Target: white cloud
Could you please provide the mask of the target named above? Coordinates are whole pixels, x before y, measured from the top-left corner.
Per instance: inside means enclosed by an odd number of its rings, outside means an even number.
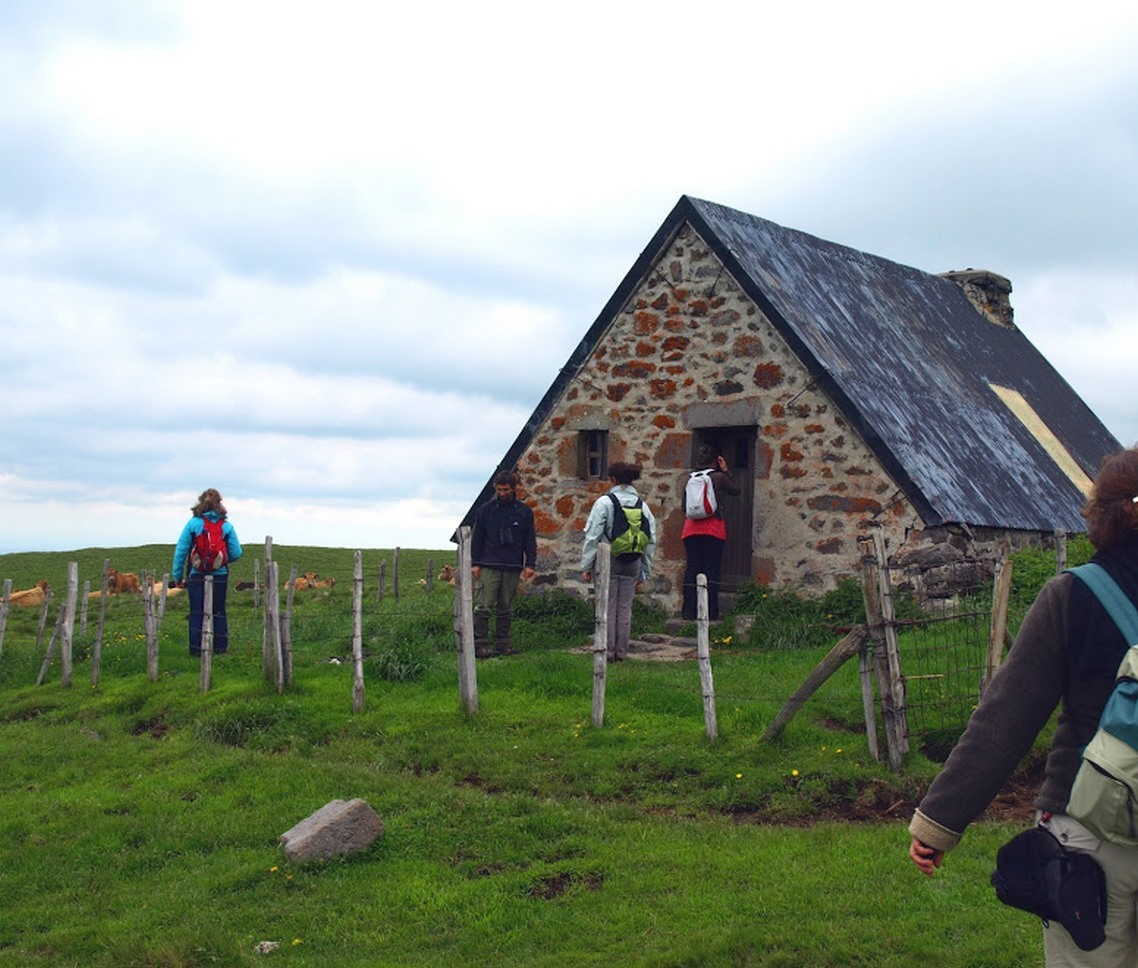
[[[198,490],[218,485],[245,540],[431,547],[445,541],[545,390],[677,198],[686,192],[932,271],[978,265],[1011,276],[1019,324],[1125,443],[1138,438],[1138,418],[1126,395],[1134,342],[1138,117],[1133,98],[1138,7],[1092,0],[1077,15],[967,0],[950,11],[891,0],[861,6],[582,2],[571,10],[509,2],[371,5],[352,0],[84,4],[49,0],[0,8],[0,163],[7,174],[0,188],[0,394],[7,422],[0,434],[0,551],[173,541]],[[201,480],[201,451],[223,454],[212,480]]]

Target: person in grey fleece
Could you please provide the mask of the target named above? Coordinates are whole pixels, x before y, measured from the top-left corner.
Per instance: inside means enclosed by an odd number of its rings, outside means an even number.
[[[1039,818],[1067,847],[1093,854],[1105,871],[1108,891],[1107,941],[1090,953],[1079,949],[1063,926],[1053,921],[1044,925],[1046,965],[1138,966],[1138,849],[1102,841],[1065,813],[1083,748],[1095,732],[1104,705],[1112,690],[1119,663],[1129,645],[1089,588],[1073,575],[1061,574],[1048,581],[1030,608],[1006,660],[988,688],[962,736],[918,806],[910,824],[909,857],[922,872],[931,877],[947,853],[960,842],[966,827],[987,808],[1059,706],[1060,712],[1046,762],[1044,778],[1034,802]],[[1115,453],[1104,462],[1083,511],[1089,539],[1097,550],[1091,559],[1106,569],[1132,601],[1138,602],[1138,448]]]

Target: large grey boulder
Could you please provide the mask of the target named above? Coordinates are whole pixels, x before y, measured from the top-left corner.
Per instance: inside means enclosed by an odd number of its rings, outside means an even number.
[[[357,798],[349,801],[333,800],[280,836],[279,840],[289,861],[298,863],[325,860],[333,856],[357,851],[367,848],[384,833],[383,821],[365,800]]]

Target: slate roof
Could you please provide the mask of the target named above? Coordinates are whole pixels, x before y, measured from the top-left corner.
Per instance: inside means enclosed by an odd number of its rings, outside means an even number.
[[[970,302],[960,285],[950,280],[846,247],[713,203],[685,196],[680,199],[584,337],[499,466],[512,467],[603,334],[684,222],[690,223],[763,312],[909,498],[927,525],[953,523],[1014,529],[1083,531],[1081,492],[989,385],[994,384],[1018,391],[1090,478],[1119,443],[1019,329],[996,325]],[[471,511],[493,492],[489,483]]]

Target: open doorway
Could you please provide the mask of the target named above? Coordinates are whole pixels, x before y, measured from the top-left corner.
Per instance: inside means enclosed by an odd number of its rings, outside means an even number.
[[[739,496],[725,496],[722,502],[722,511],[727,531],[727,539],[722,566],[721,583],[723,590],[729,591],[752,581],[752,540],[755,485],[755,449],[757,430],[756,426],[698,428],[693,433],[693,466],[695,451],[704,443],[710,444],[724,457],[731,472],[741,487]]]

